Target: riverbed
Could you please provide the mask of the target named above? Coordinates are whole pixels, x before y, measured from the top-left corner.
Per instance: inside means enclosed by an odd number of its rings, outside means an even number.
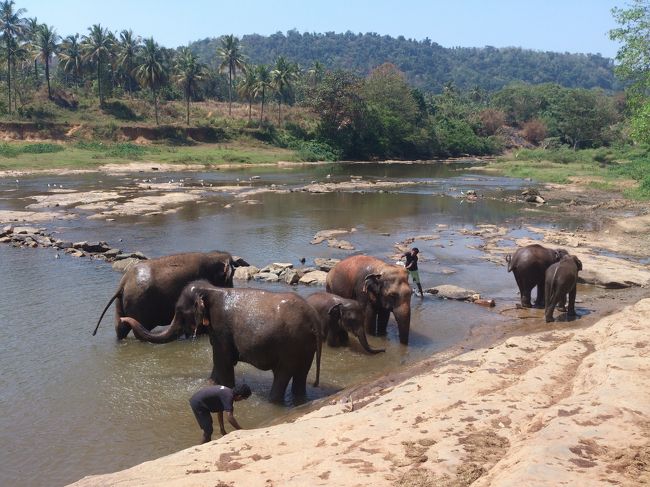
[[[105,241],[113,246],[155,257],[183,251],[226,250],[260,267],[272,262],[313,265],[315,257],[343,258],[353,253],[363,253],[394,261],[399,245],[407,242],[420,248],[420,273],[425,288],[445,283],[471,289],[499,303],[494,309],[430,296],[413,297],[410,345],[400,347],[393,320],[386,338],[369,337],[372,346],[386,348],[386,353],[368,357],[355,342],[347,349],[324,348],[320,388],[308,387],[308,400],[319,400],[352,385],[391,372],[461,343],[478,327],[486,334],[509,319],[499,312],[517,303],[517,286],[500,261],[483,257],[482,240],[470,231],[490,225],[508,228],[501,245],[513,245],[516,237],[540,238],[525,225],[574,229],[588,224],[587,218],[565,217],[544,207],[524,203],[518,195],[532,182],[474,173],[470,162],[401,164],[373,163],[234,169],[209,172],[169,172],[161,171],[24,176],[0,179],[0,211],[55,212],[55,217],[35,225],[67,241]],[[17,248],[0,244],[0,271],[5,280],[0,296],[2,395],[0,485],[60,486],[87,475],[115,471],[189,447],[201,437],[187,401],[193,392],[204,385],[212,365],[207,338],[158,346],[138,342],[132,337],[117,343],[109,312],[94,338],[91,333],[102,310],[117,287],[121,275],[101,260],[68,256],[51,248]],[[255,392],[250,400],[237,404],[236,417],[245,429],[265,425],[290,412],[292,405],[289,395],[284,406],[270,405],[267,400],[272,375],[240,363],[236,369],[237,380],[247,382]],[[112,213],[120,204],[146,195],[159,196],[172,192],[197,194],[197,198],[146,213]],[[37,205],[51,195],[117,191],[118,197],[87,207],[83,202]],[[310,243],[316,233],[328,229],[345,229],[354,251]],[[350,186],[323,193],[302,190],[311,184],[342,184],[350,181],[389,183],[375,187]],[[287,291],[288,285],[238,281],[235,285]],[[294,290],[303,296],[320,289],[297,285]],[[578,304],[579,315],[591,310]],[[583,286],[578,296],[593,291]]]

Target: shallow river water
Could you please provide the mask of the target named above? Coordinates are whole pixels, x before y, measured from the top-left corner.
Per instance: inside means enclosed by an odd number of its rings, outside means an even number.
[[[199,440],[200,432],[188,404],[189,396],[204,384],[212,366],[209,344],[205,338],[159,346],[137,342],[132,336],[121,342],[115,341],[111,308],[95,336],[90,335],[100,314],[122,276],[103,261],[71,257],[51,249],[16,248],[0,244],[0,370],[0,443],[0,486],[53,486],[66,484],[87,475],[119,470],[191,446]],[[148,178],[160,182],[190,178],[205,185],[251,184],[256,187],[296,188],[314,181],[349,181],[351,176],[362,176],[364,180],[415,181],[419,184],[385,192],[362,191],[310,194],[305,192],[263,193],[253,197],[260,204],[243,204],[229,194],[209,193],[197,203],[190,203],[171,215],[117,217],[114,221],[85,218],[92,213],[71,209],[78,218],[38,225],[66,240],[102,240],[128,251],[141,251],[151,257],[185,251],[227,250],[260,267],[272,262],[313,263],[314,257],[344,257],[353,252],[308,243],[318,230],[356,227],[356,232],[343,236],[361,252],[387,259],[395,252],[394,244],[409,237],[438,233],[440,239],[415,242],[420,249],[420,272],[425,288],[444,283],[467,287],[502,302],[516,300],[516,285],[504,267],[480,258],[479,239],[460,235],[459,230],[481,224],[508,225],[516,237],[524,234],[520,223],[546,224],[552,215],[542,212],[529,213],[524,204],[484,198],[472,203],[457,197],[472,188],[482,195],[504,197],[518,194],[527,181],[493,177],[472,171],[470,164],[384,164],[364,163],[285,168],[263,168],[195,173],[98,174],[0,178],[0,209],[21,210],[34,201],[32,195],[48,194],[52,187],[81,191],[122,187],[136,193],[135,180]],[[419,360],[462,341],[474,325],[492,325],[504,320],[495,310],[464,303],[414,296],[410,346],[399,346],[393,319],[386,338],[369,337],[372,346],[387,348],[386,353],[368,357],[355,342],[352,348],[334,349],[324,346],[320,388],[307,387],[309,400],[320,399],[353,384]],[[241,363],[236,367],[236,377],[252,386],[253,397],[236,405],[236,418],[246,428],[264,425],[290,411],[290,397],[285,406],[270,405],[267,400],[272,375]],[[254,286],[287,291],[288,285],[236,282],[235,286]],[[299,286],[294,290],[305,296],[316,289]],[[452,269],[454,274],[442,274],[442,268]]]

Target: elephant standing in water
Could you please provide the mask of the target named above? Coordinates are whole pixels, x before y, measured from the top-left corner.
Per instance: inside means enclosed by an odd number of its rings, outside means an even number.
[[[521,306],[527,308],[531,308],[531,293],[533,288],[537,287],[537,294],[535,307],[544,308],[545,274],[547,269],[553,264],[557,262],[564,256],[569,254],[564,249],[550,249],[538,244],[532,244],[525,247],[519,248],[514,254],[505,256],[508,264],[508,272],[513,272],[515,278],[520,292]]]
[[[217,286],[233,287],[234,263],[230,253],[215,251],[206,253],[182,253],[139,262],[128,269],[122,278],[116,292],[103,310],[93,334],[95,335],[102,319],[112,302],[116,301],[115,328],[118,339],[124,339],[132,329],[121,321],[121,317],[131,317],[149,330],[162,323],[169,323],[173,317],[175,304],[185,285],[193,280],[204,279]]]
[[[316,353],[316,378],[314,386],[318,386],[320,373],[321,347],[320,321],[313,307],[295,292],[281,293],[249,288],[219,288],[203,280],[190,283],[183,290],[176,304],[173,319],[169,325],[150,332],[133,318],[121,318],[122,323],[132,328],[136,337],[141,340],[156,343],[165,343],[176,339],[182,333],[193,334],[201,327],[206,327],[212,348],[213,364],[211,379],[216,383],[232,388],[235,384],[234,366],[241,360],[263,370],[273,370],[273,378],[270,399],[275,402],[283,402],[288,382],[292,380],[292,394],[300,399],[306,395],[306,379]]]
[[[565,255],[560,261],[550,266],[546,271],[545,284],[546,305],[545,306],[545,318],[546,322],[554,322],[553,313],[555,306],[559,304],[560,308],[565,308],[567,293],[569,298],[567,312],[568,316],[576,316],[575,303],[577,288],[578,273],[582,268],[582,263],[577,257],[569,255]]]
[[[328,292],[359,302],[364,312],[364,326],[367,333],[378,335],[385,335],[391,311],[397,323],[400,342],[407,346],[409,338],[411,310],[410,306],[412,291],[408,281],[408,274],[405,268],[387,263],[374,257],[362,255],[348,257],[339,262],[328,274],[326,280],[326,288]]]
[[[332,347],[346,346],[349,341],[348,332],[352,333],[358,338],[359,342],[365,351],[372,354],[384,352],[384,349],[374,349],[368,344],[364,325],[364,314],[360,304],[355,300],[343,298],[334,294],[323,292],[316,292],[306,298],[307,302],[315,309],[321,320],[321,332],[323,340],[327,340],[328,345]]]

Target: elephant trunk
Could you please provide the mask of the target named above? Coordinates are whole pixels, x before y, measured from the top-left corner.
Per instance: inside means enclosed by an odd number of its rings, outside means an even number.
[[[365,331],[362,327],[356,335],[361,345],[366,352],[370,354],[375,354],[385,352],[385,349],[375,349],[371,347],[368,343],[367,338]]]
[[[393,314],[398,325],[399,339],[402,344],[408,345],[410,326],[410,320],[411,314],[410,303],[408,302],[403,304],[398,307],[393,309]]]
[[[120,322],[131,327],[136,338],[142,341],[153,343],[168,343],[177,339],[180,333],[181,329],[176,320],[176,314],[171,324],[166,326],[158,327],[155,332],[147,330],[143,325],[133,318],[127,317],[120,318]]]

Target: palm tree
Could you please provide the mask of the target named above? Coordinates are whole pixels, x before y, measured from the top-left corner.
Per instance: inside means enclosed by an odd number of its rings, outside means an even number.
[[[5,43],[7,59],[7,82],[8,104],[8,109],[11,114],[12,109],[11,88],[11,74],[14,63],[13,54],[17,46],[16,38],[22,35],[25,30],[25,22],[21,16],[27,11],[23,8],[14,10],[14,0],[6,0],[0,2],[0,30]]]
[[[102,78],[103,64],[110,58],[114,45],[113,37],[106,28],[102,28],[100,24],[95,24],[88,29],[90,33],[82,39],[82,50],[85,60],[95,64],[96,68],[98,87],[98,93],[100,108],[104,103],[104,99],[101,82]]]
[[[282,101],[286,93],[291,91],[293,87],[293,83],[296,79],[298,74],[297,65],[290,63],[282,56],[277,58],[274,68],[271,72],[271,77],[272,85],[278,96],[278,124],[282,125],[281,111]]]
[[[196,85],[197,81],[203,78],[205,71],[205,65],[199,62],[198,59],[188,47],[183,47],[180,51],[176,59],[175,68],[175,79],[182,87],[185,95],[187,110],[187,125],[190,126],[190,103],[192,92]]]
[[[40,26],[36,17],[31,18],[25,18],[25,34],[34,50],[34,78],[38,80],[38,58],[39,56],[38,49],[36,46],[36,38],[38,29]]]
[[[271,72],[268,66],[264,65],[258,65],[256,71],[256,75],[257,81],[255,87],[255,96],[261,95],[261,109],[260,122],[263,122],[264,110],[265,97],[267,89],[272,89],[272,85]]]
[[[256,95],[256,89],[258,81],[255,66],[245,66],[243,70],[244,76],[237,85],[237,91],[240,96],[248,100],[249,104],[249,122],[252,120],[252,103]]]
[[[132,76],[133,71],[140,46],[141,38],[134,35],[133,30],[122,30],[120,34],[120,39],[118,45],[118,54],[117,61],[118,65],[122,70],[127,90],[131,95],[133,77]]]
[[[309,78],[311,82],[312,86],[317,86],[322,81],[324,74],[324,67],[319,61],[315,61],[312,66],[308,71]]]
[[[153,38],[145,39],[135,71],[135,76],[141,86],[149,88],[152,92],[154,100],[155,114],[156,124],[159,125],[157,92],[164,82],[167,71],[164,65],[162,50]]]
[[[224,70],[227,66],[229,75],[229,115],[231,115],[233,81],[236,74],[236,69],[243,69],[244,61],[240,48],[239,39],[232,34],[223,37],[221,40],[221,45],[217,50],[217,54],[223,59],[219,69]]]
[[[78,83],[83,69],[83,60],[81,48],[79,41],[79,34],[67,36],[62,42],[60,46],[60,51],[58,55],[64,72],[72,74],[73,83]]]
[[[44,63],[45,67],[45,73],[48,90],[48,98],[52,99],[51,92],[50,79],[49,64],[51,56],[57,52],[58,48],[58,42],[60,38],[53,27],[51,27],[46,24],[42,24],[37,31],[36,36],[36,45],[39,51],[39,56]]]

